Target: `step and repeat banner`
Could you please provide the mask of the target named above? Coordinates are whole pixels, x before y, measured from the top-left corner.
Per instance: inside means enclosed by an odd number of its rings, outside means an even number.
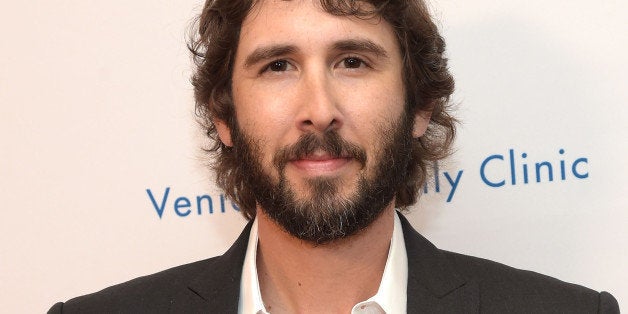
[[[7,313],[42,313],[55,302],[99,290],[103,287],[224,252],[246,224],[238,209],[214,184],[208,157],[201,149],[208,144],[195,120],[190,76],[192,69],[185,43],[187,25],[202,7],[201,1],[5,1],[0,12],[0,189],[2,205],[0,224],[0,302]],[[615,294],[625,311],[628,307],[628,194],[627,61],[627,1],[481,1],[432,1],[431,5],[447,42],[451,69],[458,83],[454,98],[461,123],[454,156],[437,165],[420,201],[407,215],[416,228],[442,249],[483,257]]]

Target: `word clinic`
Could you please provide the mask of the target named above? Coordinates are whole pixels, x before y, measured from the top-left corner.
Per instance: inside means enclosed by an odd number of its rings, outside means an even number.
[[[565,152],[564,148],[559,150],[561,157],[557,164],[549,161],[538,161],[531,164],[528,163],[528,154],[524,152],[520,155],[520,158],[516,158],[514,149],[510,149],[508,156],[508,164],[506,165],[505,156],[497,154],[489,156],[482,162],[480,169],[480,175],[483,182],[487,185],[493,187],[503,187],[506,183],[508,178],[511,185],[524,184],[528,184],[533,176],[537,184],[544,180],[550,182],[554,181],[556,175],[560,175],[560,180],[565,181],[569,175],[579,179],[584,179],[588,178],[589,174],[585,167],[588,165],[588,159],[583,157],[575,159],[574,161],[568,162],[562,156]],[[509,179],[506,175],[495,175],[495,169],[504,169],[507,165],[510,173]]]
[[[160,219],[161,219],[165,211],[170,192],[170,187],[166,187],[161,197],[157,200],[151,189],[145,189],[151,202]],[[189,197],[179,196],[171,204],[175,214],[180,217],[186,217],[192,213],[193,204]],[[195,207],[197,215],[202,215],[206,207],[208,214],[214,214],[213,198],[209,195],[205,194],[206,195],[200,195],[195,197]],[[225,205],[226,197],[222,194],[219,195],[220,209],[220,213],[225,213],[226,209]],[[240,210],[237,205],[230,201],[233,210],[238,211]]]

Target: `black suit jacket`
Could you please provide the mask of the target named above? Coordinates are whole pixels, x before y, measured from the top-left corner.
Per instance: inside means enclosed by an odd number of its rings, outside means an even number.
[[[516,269],[491,261],[440,250],[415,231],[403,215],[399,215],[402,223],[408,259],[407,313],[619,313],[618,302],[607,292],[600,293],[578,285],[567,283],[533,272]],[[246,251],[251,224],[248,224],[234,244],[224,255],[177,267],[110,287],[98,292],[55,304],[47,313],[237,313],[242,266]]]

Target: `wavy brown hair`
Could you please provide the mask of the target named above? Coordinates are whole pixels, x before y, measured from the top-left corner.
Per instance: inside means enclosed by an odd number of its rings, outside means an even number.
[[[454,89],[454,80],[448,69],[445,53],[445,43],[436,26],[425,3],[421,0],[358,1],[354,0],[319,0],[323,9],[333,15],[366,18],[381,17],[392,25],[401,48],[406,96],[406,111],[412,114],[418,111],[432,111],[431,119],[425,134],[413,142],[412,156],[408,165],[408,180],[396,190],[395,205],[399,208],[404,208],[415,203],[427,176],[427,172],[432,162],[446,157],[450,152],[455,133],[455,118],[450,114],[451,106],[449,98]],[[224,145],[218,138],[214,119],[222,120],[233,130],[236,126],[235,112],[231,92],[231,82],[234,60],[243,21],[256,3],[263,0],[207,0],[201,13],[194,22],[188,45],[193,57],[196,68],[191,80],[194,87],[197,115],[212,143],[206,150],[216,158],[212,165],[216,173],[216,182],[225,191],[226,195],[238,204],[245,217],[249,219],[254,218],[256,204],[255,193],[245,183],[243,172],[236,161],[233,149]]]

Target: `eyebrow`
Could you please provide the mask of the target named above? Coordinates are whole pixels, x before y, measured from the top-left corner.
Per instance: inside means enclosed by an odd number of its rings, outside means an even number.
[[[261,47],[256,49],[250,54],[246,58],[244,63],[244,67],[249,67],[256,64],[261,61],[264,60],[276,58],[283,55],[290,54],[297,52],[298,50],[296,46],[290,45],[275,45],[267,47]]]
[[[366,39],[347,39],[349,40],[344,40],[334,43],[333,48],[339,51],[353,51],[369,53],[375,54],[378,57],[383,57],[387,58],[388,54],[386,50],[380,45],[370,40]]]

